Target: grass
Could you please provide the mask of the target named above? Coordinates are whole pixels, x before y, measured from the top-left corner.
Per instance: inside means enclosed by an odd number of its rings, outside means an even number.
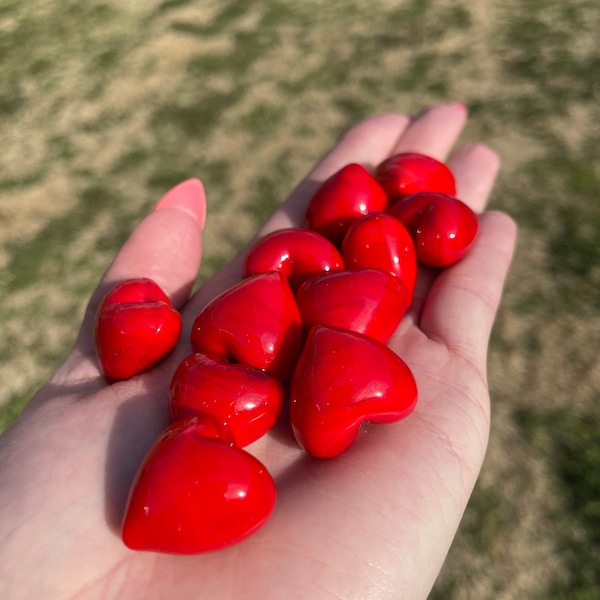
[[[432,599],[598,598],[599,581],[593,558],[599,552],[599,421],[597,348],[600,340],[600,148],[598,144],[600,49],[596,41],[600,14],[591,0],[464,1],[410,0],[401,3],[327,2],[157,0],[130,6],[114,1],[0,0],[0,229],[0,378],[0,427],[6,427],[67,352],[74,337],[89,293],[132,226],[170,186],[193,175],[203,178],[210,200],[203,278],[224,263],[248,239],[257,225],[286,195],[342,130],[370,113],[396,110],[411,112],[438,101],[463,100],[472,116],[464,140],[485,140],[502,154],[503,170],[492,199],[493,206],[509,211],[520,224],[519,248],[491,345],[490,378],[494,410],[490,448],[481,478]],[[39,324],[32,333],[32,315]]]

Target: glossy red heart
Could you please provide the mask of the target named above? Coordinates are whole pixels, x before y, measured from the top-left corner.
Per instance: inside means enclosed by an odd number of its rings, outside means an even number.
[[[174,423],[153,445],[143,462],[132,485],[122,526],[122,540],[130,549],[179,554],[194,554],[223,548],[243,540],[258,530],[267,520],[275,504],[276,494],[274,482],[265,467],[254,457],[245,451],[214,436],[214,430],[195,418]]]
[[[399,324],[409,304],[409,295],[406,287],[400,279],[390,273],[373,269],[367,269],[356,271],[346,271],[315,276],[308,280],[299,288],[296,297],[305,331],[317,324],[351,330],[385,342],[389,339]]]
[[[360,219],[349,229],[342,243],[342,253],[347,269],[377,269],[389,272],[399,277],[405,285],[412,299],[417,273],[417,259],[414,243],[410,233],[400,221],[386,214],[373,213]]]
[[[280,381],[264,372],[245,365],[225,363],[213,359],[203,354],[197,353],[188,357],[180,364],[171,381],[169,393],[169,411],[172,422],[189,417],[208,414],[229,430],[236,445],[243,447],[262,437],[275,423],[281,412],[284,400],[283,386]]]
[[[375,423],[390,423],[404,418],[412,412],[417,402],[417,387],[412,372],[403,360],[384,344],[357,333],[315,325],[310,333],[292,379],[290,394],[290,416],[294,434],[300,446],[312,455],[321,458],[336,457],[350,446],[358,434],[361,424],[367,421]]]
[[[362,165],[351,163],[339,170],[322,184],[313,195],[309,203],[306,214],[307,223],[309,228],[320,233],[336,245],[340,244],[349,226],[361,217],[371,212],[384,212],[389,204],[387,195],[379,183]]]
[[[269,272],[244,279],[218,296],[205,307],[196,318],[192,326],[191,341],[194,350],[208,355],[218,360],[243,364],[262,370],[284,381],[290,377],[302,346],[302,327],[298,308],[292,291],[285,277],[278,272]]]
[[[437,193],[424,192],[406,197],[391,207],[390,214],[404,223],[413,236],[418,259],[424,264],[433,267],[447,267],[457,262],[465,256],[474,242],[478,232],[479,224],[477,215],[463,202],[453,197]]]
[[[429,156],[417,153],[400,153],[389,158],[380,164],[375,171],[375,176],[392,201],[414,193],[431,191],[452,195],[456,193],[455,179],[451,170],[443,163]]]
[[[97,310],[94,326],[94,334],[96,351],[104,373],[109,380],[127,379],[152,367],[162,360],[176,346],[181,330],[181,317],[167,296],[154,281],[146,278],[127,280],[115,286],[105,297]]]
[[[270,271],[278,271],[287,278],[293,290],[297,290],[303,281],[314,274],[343,270],[344,266],[342,257],[338,249],[326,238],[314,231],[297,228],[289,228],[276,231],[266,236],[255,243],[246,255],[243,267],[243,277],[249,276]]]

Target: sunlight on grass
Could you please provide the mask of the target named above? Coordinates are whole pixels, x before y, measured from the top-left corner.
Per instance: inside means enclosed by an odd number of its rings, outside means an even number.
[[[0,140],[0,229],[0,358],[0,428],[6,427],[62,359],[73,342],[88,295],[130,230],[168,188],[189,177],[201,177],[207,190],[209,211],[201,280],[226,263],[346,127],[374,112],[415,112],[432,103],[459,100],[468,105],[472,117],[463,140],[484,140],[499,152],[505,165],[492,198],[493,207],[509,211],[520,225],[519,249],[493,338],[490,373],[494,415],[489,456],[460,531],[432,598],[593,598],[599,579],[590,557],[598,551],[598,441],[597,354],[600,326],[600,168],[598,76],[600,61],[598,12],[593,2],[552,0],[460,2],[409,0],[399,3],[308,1],[301,3],[167,0],[144,3],[0,0]]]

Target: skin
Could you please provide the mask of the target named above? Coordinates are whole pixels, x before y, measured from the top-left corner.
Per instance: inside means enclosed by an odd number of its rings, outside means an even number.
[[[412,368],[420,391],[419,402],[412,416],[395,425],[370,426],[347,452],[333,461],[310,459],[296,447],[285,421],[249,448],[269,469],[277,481],[278,503],[265,528],[241,544],[216,553],[185,557],[130,551],[120,542],[119,529],[129,487],[143,456],[167,424],[166,395],[171,374],[189,350],[188,334],[194,317],[206,302],[239,279],[243,253],[215,276],[199,291],[189,298],[201,257],[201,221],[180,208],[167,208],[153,212],[140,223],[108,269],[88,307],[80,333],[69,357],[0,439],[0,598],[23,598],[209,598],[213,600],[246,598],[351,599],[425,599],[439,572],[477,478],[487,446],[491,405],[486,378],[486,359],[489,337],[515,244],[515,223],[503,213],[484,209],[500,163],[495,152],[479,144],[460,147],[447,159],[457,178],[458,196],[480,214],[481,232],[471,252],[462,262],[438,274],[421,269],[413,304],[389,344]],[[108,386],[99,371],[92,340],[93,317],[100,299],[115,282],[134,277],[151,277],[171,296],[184,318],[182,342],[171,358],[151,372]],[[359,162],[371,169],[388,156],[401,151],[416,151],[445,160],[466,122],[466,109],[458,104],[437,106],[415,117],[389,113],[364,121],[347,132],[257,234],[302,224],[307,201],[317,185],[346,163]]]

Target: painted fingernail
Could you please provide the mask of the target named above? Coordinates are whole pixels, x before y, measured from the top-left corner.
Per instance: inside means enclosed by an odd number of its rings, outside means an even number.
[[[454,102],[450,105],[453,107],[464,112],[468,112],[467,106],[464,103],[460,102]]]
[[[203,185],[199,179],[193,178],[184,181],[167,192],[158,202],[154,208],[155,211],[167,208],[173,208],[181,210],[190,215],[198,224],[201,229],[204,227],[206,215],[206,202],[205,193]]]

